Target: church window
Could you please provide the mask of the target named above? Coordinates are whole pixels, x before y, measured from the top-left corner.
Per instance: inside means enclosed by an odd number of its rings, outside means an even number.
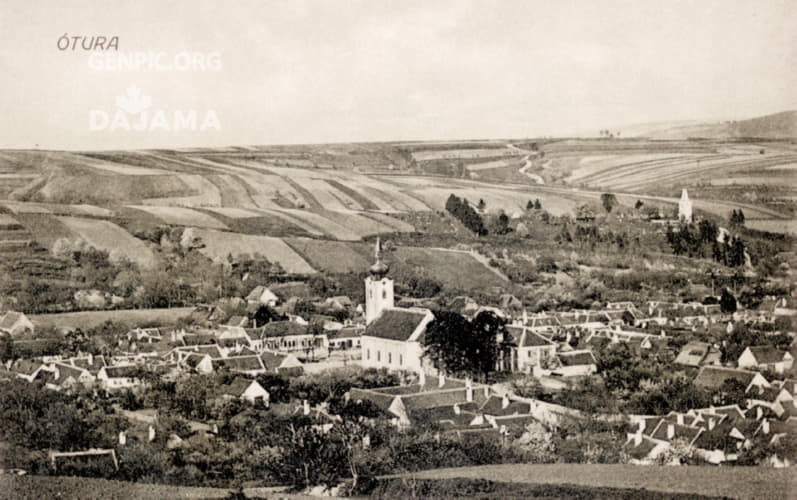
[[[366,350],[366,359],[369,360],[370,360],[370,350],[368,350],[370,349]]]
[[[391,364],[392,362],[392,353],[389,352],[388,355],[388,364]]]
[[[377,353],[377,360],[378,362],[381,361],[381,351],[378,350]]]
[[[384,289],[382,292],[382,298],[385,299],[386,297],[386,292]]]
[[[401,355],[399,355],[399,364],[400,366],[403,365],[403,356]]]

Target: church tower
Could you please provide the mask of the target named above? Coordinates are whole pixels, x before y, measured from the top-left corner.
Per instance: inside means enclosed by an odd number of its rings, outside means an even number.
[[[366,324],[370,324],[385,308],[394,308],[394,284],[392,279],[386,276],[390,268],[381,260],[381,244],[378,236],[375,248],[375,255],[376,263],[369,268],[369,275],[365,280],[366,322]]]
[[[678,216],[679,220],[687,222],[693,222],[693,216],[692,201],[689,199],[688,194],[686,189],[683,189],[678,205]]]

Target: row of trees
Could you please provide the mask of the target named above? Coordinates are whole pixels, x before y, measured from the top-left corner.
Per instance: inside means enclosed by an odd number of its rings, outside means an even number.
[[[684,255],[695,258],[712,258],[716,261],[730,267],[738,267],[746,264],[746,248],[742,238],[726,236],[720,239],[718,226],[710,220],[702,220],[697,226],[690,224],[681,224],[677,231],[668,225],[666,236],[668,242],[676,255]]]
[[[466,199],[458,197],[452,193],[447,200],[445,207],[448,212],[462,223],[467,229],[480,236],[485,236],[488,232],[484,225],[484,222],[482,218]]]

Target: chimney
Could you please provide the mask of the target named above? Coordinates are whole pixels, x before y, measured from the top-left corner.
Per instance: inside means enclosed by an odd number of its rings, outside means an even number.
[[[510,403],[509,398],[507,394],[504,394],[502,398],[502,409],[506,409],[509,405]]]
[[[125,446],[126,444],[126,434],[124,431],[120,431],[118,437],[118,441],[120,446]]]
[[[58,380],[60,377],[60,370],[57,368],[56,367],[53,371],[54,375],[54,380]]]
[[[455,415],[457,415],[461,414],[461,410],[459,404],[456,404],[456,402],[453,406],[453,410]]]
[[[708,430],[713,430],[716,424],[715,418],[711,417],[708,420]]]
[[[304,399],[306,400],[303,400],[303,414],[306,416],[310,414],[310,406],[308,400]]]
[[[675,426],[672,424],[668,424],[667,427],[667,438],[668,440],[672,440],[675,436]]]
[[[764,419],[762,423],[762,430],[766,436],[767,435],[770,433],[770,424],[768,419]]]
[[[756,409],[756,418],[757,420],[761,420],[763,416],[763,411],[761,407],[762,406],[757,406]]]
[[[679,425],[684,425],[684,415],[680,413],[678,413],[676,417],[676,420]]]
[[[148,428],[148,440],[151,441],[149,442],[154,441],[156,435],[154,427],[151,424]]]
[[[472,383],[470,378],[466,378],[466,401],[469,402],[473,402],[473,390]]]
[[[441,372],[438,376],[438,387],[440,388],[444,387],[445,383],[445,375]]]
[[[94,363],[94,357],[92,353],[89,353],[88,356],[88,361],[89,365],[93,365]]]

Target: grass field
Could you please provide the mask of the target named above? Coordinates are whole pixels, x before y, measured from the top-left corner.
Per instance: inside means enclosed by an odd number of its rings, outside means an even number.
[[[500,482],[539,484],[561,484],[646,490],[748,499],[793,499],[797,482],[794,470],[759,467],[708,467],[557,464],[550,465],[510,464],[430,470],[401,475],[421,479],[447,479],[451,478],[484,479]],[[640,498],[644,498],[644,493],[640,492]]]
[[[24,476],[2,475],[0,479],[0,500],[22,500],[61,499],[77,500],[90,499],[147,500],[159,499],[194,500],[224,498],[230,491],[225,489],[173,486],[126,482],[92,478],[45,476]]]
[[[359,272],[367,269],[372,263],[363,253],[357,250],[358,245],[349,243],[305,238],[285,238],[284,241],[306,259],[315,269],[338,273]]]
[[[178,319],[189,314],[194,308],[186,308],[154,309],[139,309],[104,311],[87,311],[51,314],[28,315],[32,322],[38,327],[69,327],[85,329],[94,327],[108,320],[124,323],[132,327],[147,324],[157,324],[166,325],[175,323]]]

